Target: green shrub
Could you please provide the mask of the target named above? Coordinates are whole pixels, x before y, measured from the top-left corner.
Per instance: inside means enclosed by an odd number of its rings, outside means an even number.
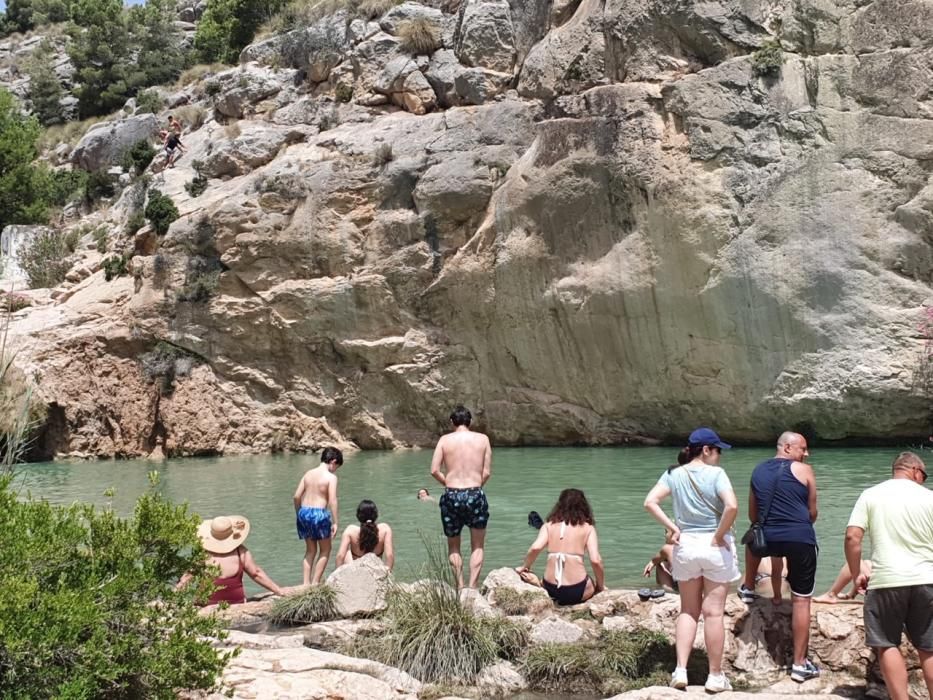
[[[105,274],[105,278],[108,282],[118,277],[128,274],[128,264],[131,257],[124,254],[119,256],[112,256],[107,258],[103,261],[102,266]]]
[[[351,85],[344,83],[339,83],[334,87],[335,98],[338,102],[349,103],[352,99],[354,92],[353,88]]]
[[[325,585],[317,585],[299,593],[275,600],[267,618],[272,624],[287,625],[306,624],[336,619],[337,615],[336,600],[336,592],[332,587]]]
[[[127,219],[126,226],[126,233],[131,236],[136,234],[145,224],[145,218],[142,211],[136,211]]]
[[[180,214],[176,206],[170,197],[163,195],[159,190],[152,190],[149,194],[149,200],[144,211],[145,216],[148,220],[158,235],[165,235],[170,227],[171,223],[178,219]]]
[[[182,288],[176,293],[176,299],[180,302],[203,303],[208,301],[213,295],[219,283],[219,271],[197,271],[186,276],[186,281]]]
[[[211,80],[204,84],[204,92],[207,96],[212,97],[220,93],[222,89],[220,82],[216,80]]]
[[[29,79],[29,96],[32,109],[41,123],[46,126],[63,122],[63,112],[60,100],[66,94],[54,69],[53,61],[54,47],[47,37],[42,41],[25,62],[25,69]]]
[[[69,234],[53,229],[42,229],[17,250],[17,263],[26,275],[30,288],[48,288],[55,287],[63,281],[71,265],[69,259],[76,248],[77,231]]]
[[[440,29],[430,20],[422,16],[408,21],[403,22],[399,25],[398,34],[400,41],[400,48],[405,51],[414,55],[429,55],[442,46]]]
[[[133,172],[137,175],[141,175],[153,160],[156,154],[156,150],[148,139],[141,139],[123,153],[121,160],[121,167],[127,172]]]
[[[351,653],[398,667],[424,682],[454,681],[467,682],[474,680],[482,668],[500,658],[512,658],[529,642],[525,628],[507,619],[481,617],[461,603],[457,591],[445,581],[433,580],[423,583],[413,590],[397,589],[390,592],[384,617],[386,628],[385,632],[362,634],[349,646]]]
[[[45,421],[46,407],[35,398],[31,384],[24,373],[13,363],[16,353],[9,350],[8,333],[11,313],[28,305],[28,300],[21,294],[7,293],[2,300],[4,304],[2,329],[0,333],[0,476],[13,474],[13,466],[26,458],[38,429]],[[0,684],[2,684],[3,667],[0,661]],[[4,555],[0,551],[0,562]],[[3,644],[0,640],[0,651]]]
[[[211,0],[197,26],[194,42],[200,60],[206,63],[220,61],[231,64],[238,64],[240,52],[252,41],[260,25],[270,20],[276,12],[285,5],[285,0]]]
[[[208,188],[208,179],[199,173],[195,177],[184,185],[186,191],[193,199],[198,197]]]
[[[149,380],[159,382],[160,394],[168,396],[174,392],[176,378],[188,376],[195,366],[202,363],[203,359],[188,350],[164,341],[159,341],[154,348],[138,357],[142,371]]]
[[[95,246],[98,252],[105,253],[107,249],[108,240],[109,236],[106,226],[100,226],[92,231],[92,236],[95,242]]]
[[[85,200],[90,206],[103,199],[108,199],[114,197],[117,191],[117,185],[112,176],[104,168],[88,172],[85,184]]]
[[[753,53],[751,58],[753,73],[758,76],[772,76],[777,75],[780,71],[784,61],[783,51],[780,42],[776,39],[772,39],[764,42],[760,48]]]
[[[137,95],[136,102],[137,112],[142,113],[150,113],[157,114],[164,107],[164,101],[157,90],[145,90]]]
[[[231,653],[217,654],[209,638],[224,636],[216,617],[199,615],[195,600],[209,591],[212,579],[195,531],[200,519],[185,507],[172,505],[153,489],[138,499],[132,517],[121,518],[112,511],[78,503],[60,507],[14,492],[7,478],[0,480],[0,646],[0,698],[175,698],[179,688],[211,690]],[[185,571],[194,573],[195,584],[175,592],[174,584]]]

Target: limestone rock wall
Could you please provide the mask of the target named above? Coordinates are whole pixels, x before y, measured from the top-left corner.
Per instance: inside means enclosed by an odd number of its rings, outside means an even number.
[[[466,402],[497,444],[600,444],[672,438],[703,422],[735,440],[766,440],[791,425],[824,439],[902,439],[926,435],[930,420],[929,341],[922,327],[933,281],[933,104],[928,87],[933,64],[933,25],[928,2],[890,2],[619,0],[539,3],[471,0],[457,6],[406,2],[373,21],[341,14],[246,49],[241,66],[188,89],[190,102],[208,112],[205,123],[184,136],[189,153],[175,169],[157,174],[154,186],[173,197],[183,214],[163,239],[145,228],[129,239],[121,230],[134,205],[129,189],[101,219],[113,229],[112,250],[132,252],[133,279],[107,283],[89,262],[87,276],[17,322],[24,364],[36,372],[42,397],[57,407],[46,450],[62,454],[184,454],[317,448],[324,440],[371,449],[430,444],[442,429],[451,404]],[[196,359],[196,370],[176,378],[173,393],[160,393],[138,360],[161,341]],[[417,17],[436,23],[443,46],[428,56],[405,54],[399,37],[405,22]],[[772,38],[780,41],[786,61],[777,77],[756,76],[751,54]],[[184,192],[197,159],[210,184],[197,199]],[[119,382],[119,393],[87,380],[100,375]],[[190,291],[206,274],[214,286],[208,295]]]

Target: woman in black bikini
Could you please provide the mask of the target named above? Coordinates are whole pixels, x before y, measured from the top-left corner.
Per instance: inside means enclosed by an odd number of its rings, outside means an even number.
[[[557,605],[574,605],[589,599],[596,593],[604,589],[604,574],[591,507],[582,491],[574,488],[562,491],[557,502],[528,552],[522,566],[517,569],[519,575],[529,572],[539,554],[547,547],[548,554],[543,586]],[[583,558],[584,549],[588,554],[594,577],[587,576]]]
[[[356,513],[360,525],[349,525],[344,531],[336,560],[336,568],[357,559],[368,553],[373,553],[384,559],[390,572],[394,565],[394,550],[391,527],[385,523],[377,523],[378,515],[378,510],[374,502],[364,499],[358,506]]]

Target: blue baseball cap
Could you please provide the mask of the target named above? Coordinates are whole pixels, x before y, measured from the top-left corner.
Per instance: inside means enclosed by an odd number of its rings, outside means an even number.
[[[714,446],[723,449],[730,449],[732,446],[722,440],[716,432],[710,428],[702,427],[693,431],[690,435],[688,441],[688,445],[705,445]]]

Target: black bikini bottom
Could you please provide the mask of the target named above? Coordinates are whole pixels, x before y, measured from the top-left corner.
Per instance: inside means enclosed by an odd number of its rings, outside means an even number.
[[[588,576],[577,584],[558,586],[546,580],[542,581],[543,586],[552,600],[559,605],[573,605],[582,602],[586,590],[587,582],[590,580]]]

